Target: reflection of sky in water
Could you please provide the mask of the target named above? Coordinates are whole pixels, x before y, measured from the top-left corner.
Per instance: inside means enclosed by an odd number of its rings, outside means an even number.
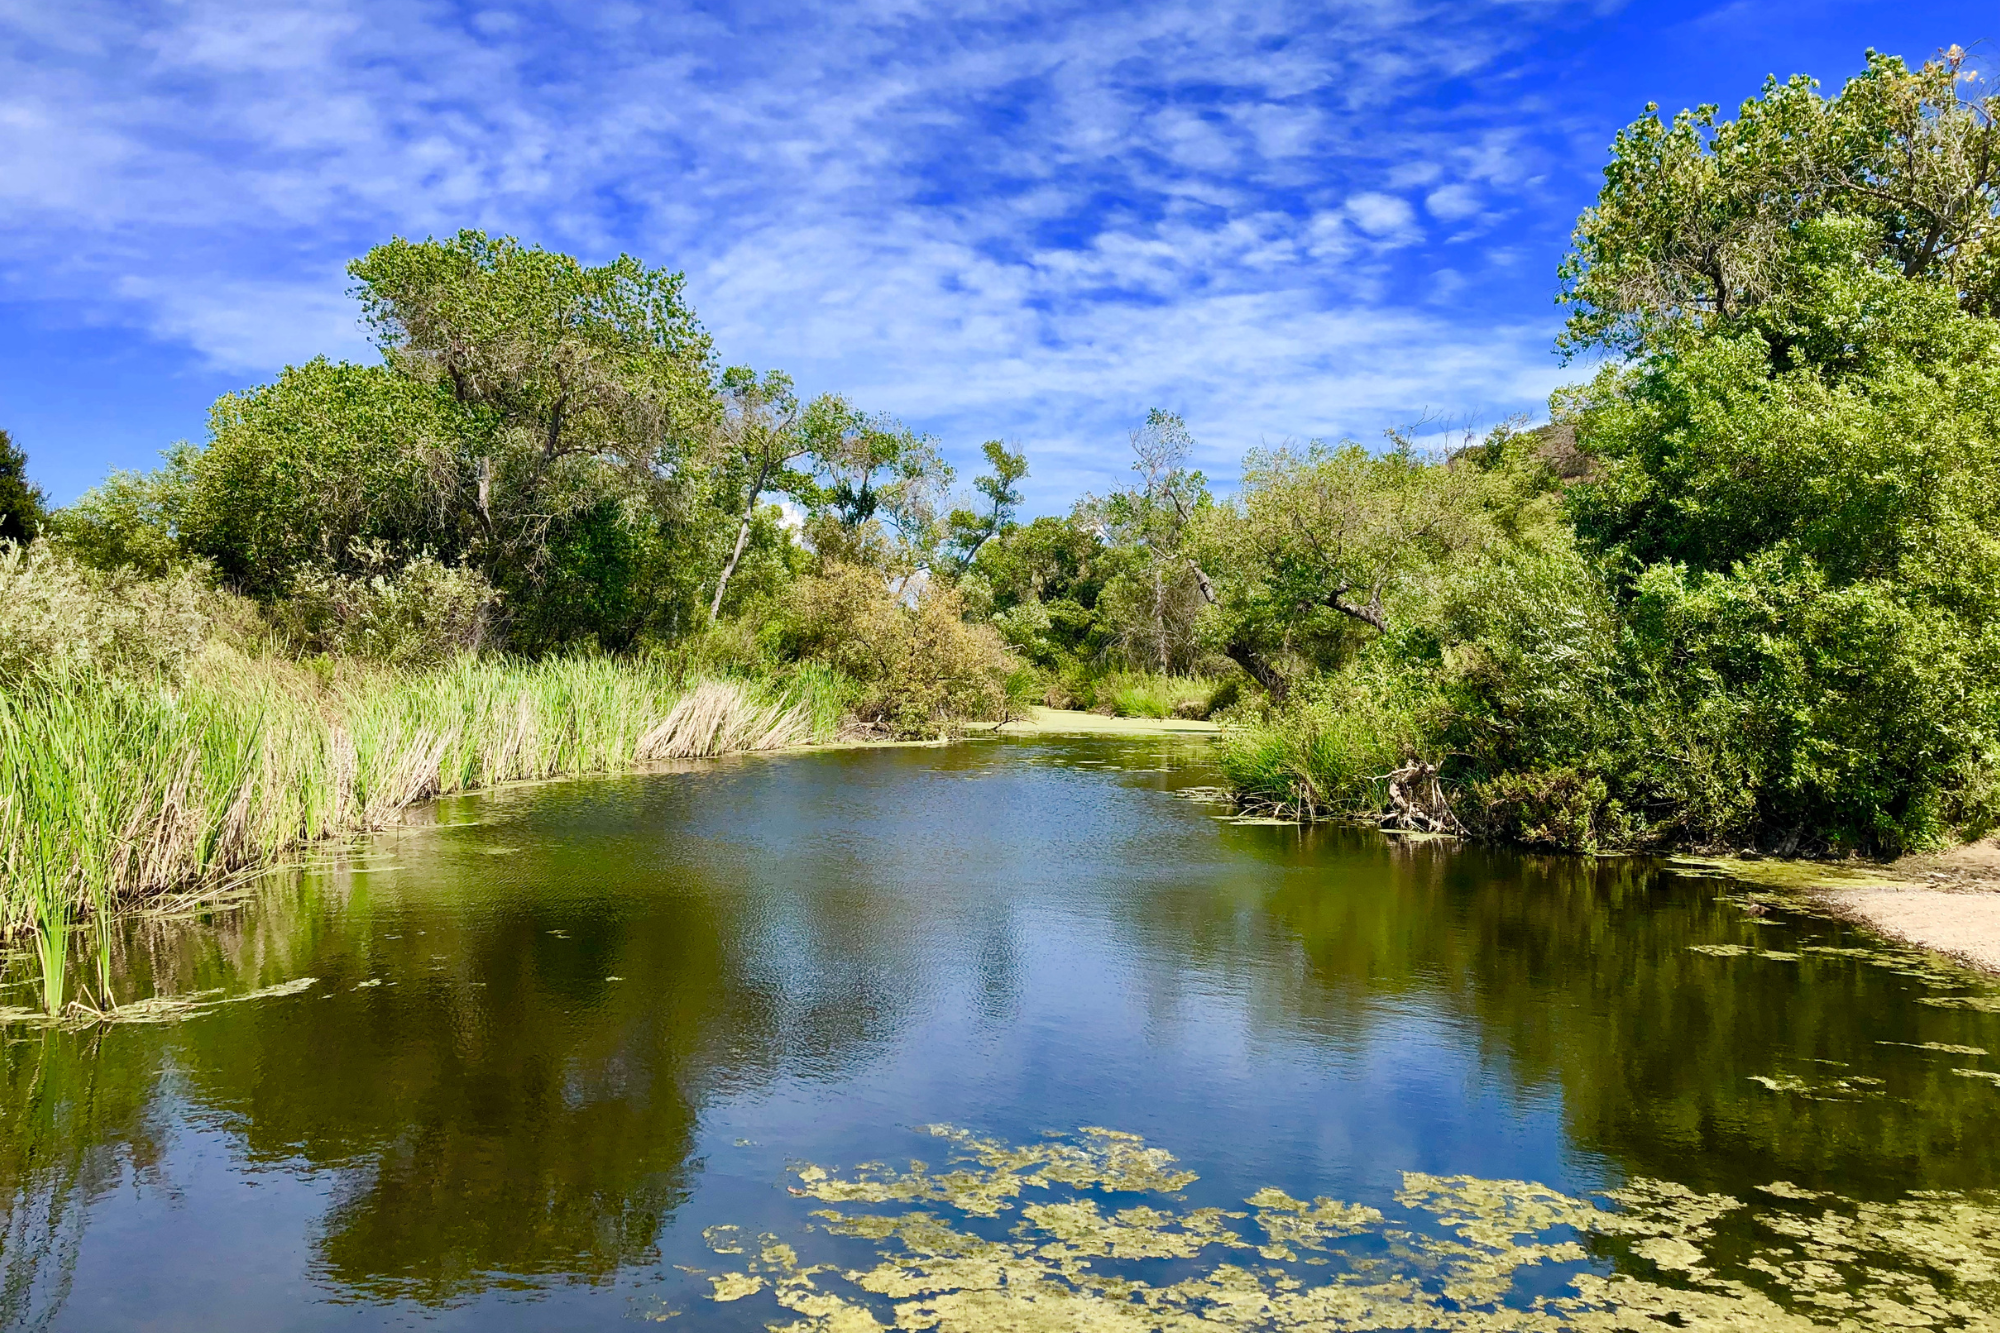
[[[776,1309],[688,1302],[675,1264],[714,1265],[700,1232],[717,1224],[792,1234],[809,1208],[783,1188],[796,1164],[947,1159],[911,1129],[949,1122],[1013,1143],[1096,1124],[1144,1135],[1198,1173],[1188,1205],[1234,1207],[1263,1187],[1390,1207],[1407,1171],[1537,1181],[1572,1195],[1650,1175],[1740,1194],[1780,1177],[1872,1197],[1996,1184],[2000,1088],[1952,1070],[2000,1062],[1921,1043],[2000,1049],[2000,1014],[1916,1004],[1964,986],[1894,959],[1838,924],[1794,918],[1755,928],[1717,884],[1666,878],[1647,868],[1393,846],[1356,831],[1232,826],[1170,788],[1211,779],[1186,743],[1011,741],[716,764],[691,773],[523,788],[441,806],[440,827],[383,836],[361,875],[342,868],[271,890],[253,910],[211,928],[147,925],[131,941],[132,985],[243,990],[314,975],[314,989],[158,1027],[46,1036],[45,1068],[10,1045],[10,1096],[47,1113],[10,1118],[7,1171],[53,1198],[27,1153],[80,1152],[73,1179],[91,1196],[59,1328],[617,1328],[668,1303],[702,1326],[758,1328]],[[1799,1073],[1883,1081],[1843,1104],[1783,1092]],[[1749,942],[1795,961],[1728,952]],[[18,1234],[0,1261],[23,1271]]]

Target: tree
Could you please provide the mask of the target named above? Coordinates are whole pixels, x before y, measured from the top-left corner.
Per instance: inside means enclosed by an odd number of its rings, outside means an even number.
[[[944,534],[938,509],[955,476],[933,437],[916,432],[887,416],[869,416],[850,409],[843,415],[831,415],[813,452],[817,482],[811,492],[807,536],[823,559],[874,566],[901,584],[933,565]]]
[[[802,407],[789,376],[779,371],[768,371],[761,381],[750,367],[731,367],[721,377],[723,408],[718,429],[727,461],[745,472],[744,504],[734,544],[718,578],[709,613],[710,624],[718,619],[724,596],[749,540],[759,500],[773,488],[794,496],[812,494],[811,476],[792,467],[800,458],[833,453],[855,414],[840,398],[826,394]]]
[[[1203,474],[1187,467],[1195,442],[1181,415],[1155,408],[1129,437],[1138,481],[1102,499],[1088,495],[1079,507],[1107,545],[1126,554],[1127,570],[1105,590],[1129,652],[1163,672],[1191,665],[1196,648],[1195,623],[1200,611],[1196,583],[1203,575],[1186,559],[1185,544],[1190,524],[1210,502]]]
[[[0,540],[23,545],[33,541],[41,531],[45,517],[42,491],[28,482],[25,471],[26,455],[14,442],[8,431],[0,430]]]
[[[983,515],[965,507],[953,511],[948,518],[949,542],[958,552],[958,573],[965,574],[987,542],[1012,527],[1023,497],[1015,485],[1029,473],[1024,451],[1009,452],[1003,441],[991,440],[981,448],[993,472],[975,479],[975,489],[988,500],[990,507]]]
[[[1197,555],[1189,557],[1206,597],[1222,614],[1224,652],[1277,697],[1287,692],[1286,655],[1320,668],[1339,666],[1359,647],[1355,635],[1387,632],[1398,596],[1409,584],[1484,538],[1482,472],[1471,458],[1456,463],[1422,455],[1409,432],[1390,432],[1394,448],[1374,455],[1355,442],[1253,451],[1245,459],[1241,491],[1231,504],[1214,507],[1200,528]]]
[[[329,362],[323,357],[283,370],[271,384],[221,396],[210,410],[208,445],[170,453],[166,482],[177,495],[173,523],[182,549],[211,561],[217,572],[244,592],[267,600],[280,595],[300,568],[310,565],[348,574],[372,573],[386,560],[394,569],[424,554],[457,562],[480,535],[466,511],[476,482],[478,426],[448,394],[383,367]]]
[[[1913,72],[1896,58],[1869,52],[1867,69],[1829,100],[1808,77],[1767,81],[1761,96],[1744,101],[1736,121],[1717,123],[1715,105],[1699,106],[1663,124],[1655,107],[1617,135],[1599,202],[1581,216],[1562,272],[1563,300],[1573,309],[1559,345],[1569,354],[1600,346],[1629,355],[1650,349],[1663,331],[1685,322],[1739,316],[1783,293],[1795,269],[1788,258],[1801,224],[1836,213],[1866,220],[1870,251],[1904,277],[1938,282],[1952,290],[1967,311],[1996,313],[2000,292],[2000,95],[1970,97],[1965,52],[1955,47]]]
[[[463,230],[449,240],[391,241],[349,265],[369,322],[388,362],[417,382],[440,384],[486,427],[469,506],[497,560],[532,560],[549,522],[599,505],[611,484],[660,506],[681,499],[703,470],[697,457],[716,417],[710,340],[683,299],[684,274],[646,267],[627,254],[594,269],[571,257]]]

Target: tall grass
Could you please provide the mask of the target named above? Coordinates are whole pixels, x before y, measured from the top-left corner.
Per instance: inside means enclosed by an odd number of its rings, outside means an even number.
[[[1092,708],[1119,717],[1164,719],[1174,717],[1205,718],[1213,711],[1234,701],[1239,687],[1234,679],[1189,675],[1174,675],[1151,672],[1113,672],[1094,682]]]
[[[800,678],[789,691],[766,681],[704,687],[663,662],[598,658],[518,662],[467,658],[421,673],[342,663],[317,672],[286,662],[213,649],[176,685],[105,673],[87,666],[32,672],[0,685],[0,928],[8,938],[32,936],[40,959],[46,1008],[55,1013],[69,997],[69,938],[80,921],[95,933],[95,1005],[111,1005],[110,922],[117,907],[166,892],[208,885],[272,861],[302,842],[380,826],[413,801],[502,782],[622,769],[649,755],[641,748],[693,690],[705,698],[703,753],[828,738],[837,727],[842,684],[835,676]]]

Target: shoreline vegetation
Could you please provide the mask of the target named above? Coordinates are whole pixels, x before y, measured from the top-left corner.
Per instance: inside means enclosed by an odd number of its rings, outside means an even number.
[[[1957,47],[1916,69],[1878,53],[1834,93],[1803,77],[1769,83],[1728,121],[1713,106],[1635,121],[1613,141],[1603,191],[1558,270],[1562,356],[1592,358],[1588,378],[1551,396],[1548,420],[1445,431],[1436,419],[1389,431],[1384,446],[1314,439],[1250,452],[1233,494],[1211,492],[1186,420],[1156,408],[1129,434],[1130,479],[1059,514],[1021,520],[1027,450],[991,439],[966,487],[934,438],[831,392],[807,400],[784,372],[725,365],[686,300],[683,275],[622,255],[601,266],[479,231],[378,245],[348,268],[379,362],[308,361],[214,403],[205,435],[50,512],[27,481],[25,452],[0,435],[0,919],[39,956],[47,1007],[112,1002],[108,918],[119,905],[234,874],[299,841],[366,826],[421,796],[521,777],[604,771],[656,753],[713,753],[845,737],[932,741],[984,725],[1216,731],[1222,773],[1245,812],[1588,853],[1734,852],[1881,863],[1985,838],[2000,824],[2000,100],[1981,95]],[[97,942],[72,980],[71,937]]]

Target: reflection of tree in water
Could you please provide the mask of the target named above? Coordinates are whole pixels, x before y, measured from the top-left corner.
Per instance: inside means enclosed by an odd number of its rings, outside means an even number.
[[[1952,1075],[1967,1060],[1921,1043],[1983,1047],[2000,1056],[2000,1022],[1991,1015],[1914,1002],[1955,988],[1952,978],[1839,924],[1780,911],[1778,925],[1748,914],[1731,886],[1694,884],[1644,861],[1525,856],[1474,847],[1402,842],[1343,828],[1293,830],[1225,829],[1233,848],[1263,859],[1266,871],[1234,894],[1203,884],[1148,899],[1140,926],[1151,936],[1178,935],[1204,968],[1245,968],[1258,1022],[1321,1039],[1350,1030],[1369,999],[1406,994],[1472,1015],[1485,1059],[1522,1089],[1559,1088],[1571,1140],[1616,1161],[1627,1171],[1721,1191],[1777,1176],[1879,1198],[1917,1188],[1989,1188],[2000,1183],[2000,1160],[1987,1149],[2000,1135],[2000,1102],[1987,1080]],[[1246,956],[1242,913],[1247,904],[1263,924]],[[1304,968],[1269,965],[1292,948],[1303,949]]]
[[[468,914],[434,908],[495,874],[496,861],[471,845],[431,849],[394,878],[334,871],[268,894],[253,913],[199,926],[136,925],[125,959],[131,993],[247,989],[287,977],[318,976],[318,985],[292,998],[226,1007],[166,1028],[111,1028],[99,1053],[79,1034],[50,1033],[48,1053],[7,1046],[8,1106],[31,1104],[27,1085],[40,1081],[45,1131],[31,1143],[22,1120],[5,1123],[10,1277],[35,1246],[74,1249],[83,1227],[82,1202],[130,1160],[157,1157],[140,1132],[161,1100],[164,1067],[205,1123],[224,1127],[250,1162],[333,1177],[332,1202],[316,1229],[313,1270],[325,1282],[362,1299],[450,1303],[505,1281],[602,1281],[626,1265],[650,1262],[662,1223],[688,1195],[699,1106],[718,1089],[836,1068],[895,1026],[899,998],[823,959],[801,959],[787,976],[760,967],[732,886],[688,874],[652,890],[675,900],[671,911],[606,892],[599,911],[581,911],[575,897],[523,889]],[[552,841],[514,859],[510,879],[571,885],[656,875],[658,867],[605,840]],[[816,903],[817,916],[796,923],[795,938],[845,957],[844,935],[871,928],[866,914],[837,896]],[[120,1077],[120,1115],[86,1111],[90,1079]],[[67,1183],[40,1162],[52,1152],[74,1155]],[[61,1228],[47,1224],[49,1199],[59,1199]]]

